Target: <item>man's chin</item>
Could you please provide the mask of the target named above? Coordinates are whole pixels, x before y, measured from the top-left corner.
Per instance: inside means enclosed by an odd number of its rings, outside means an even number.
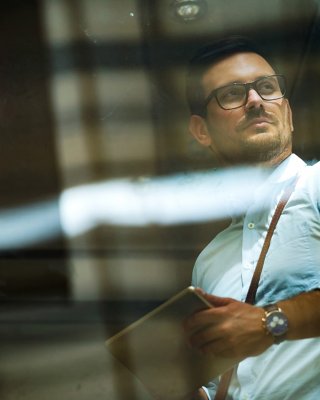
[[[243,150],[247,159],[253,161],[258,162],[269,161],[278,156],[278,155],[283,149],[283,144],[279,136],[273,132],[269,131],[263,131],[265,132],[260,132],[247,138],[244,145]]]

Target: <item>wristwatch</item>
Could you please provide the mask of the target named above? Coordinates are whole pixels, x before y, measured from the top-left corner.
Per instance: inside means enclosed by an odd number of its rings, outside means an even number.
[[[287,317],[280,307],[276,304],[272,304],[267,306],[263,307],[265,312],[265,316],[262,320],[263,326],[267,335],[272,334],[275,344],[278,344],[285,340],[287,331],[289,326]]]

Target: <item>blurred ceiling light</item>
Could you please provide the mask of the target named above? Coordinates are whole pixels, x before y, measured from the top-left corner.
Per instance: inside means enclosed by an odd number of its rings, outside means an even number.
[[[204,15],[207,9],[207,4],[205,0],[174,0],[171,5],[174,14],[178,19],[186,22],[193,21],[198,19]]]

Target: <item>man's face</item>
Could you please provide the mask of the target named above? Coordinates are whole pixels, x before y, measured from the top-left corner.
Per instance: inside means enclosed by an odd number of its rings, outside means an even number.
[[[211,148],[221,162],[226,164],[247,163],[266,163],[272,165],[276,164],[284,159],[292,152],[292,133],[293,129],[290,106],[287,100],[283,98],[270,101],[263,100],[253,88],[249,90],[247,104],[236,109],[228,110],[221,109],[214,97],[207,107],[207,115],[206,120],[196,116],[190,118],[197,118],[197,122],[202,124],[202,135],[207,135],[205,141],[203,136],[201,140],[192,131],[195,127],[190,124],[191,131],[202,144]],[[202,80],[205,96],[209,95],[212,90],[234,82],[243,83],[251,82],[262,76],[271,75],[275,73],[265,59],[255,53],[239,53],[228,57],[218,62],[206,71]]]

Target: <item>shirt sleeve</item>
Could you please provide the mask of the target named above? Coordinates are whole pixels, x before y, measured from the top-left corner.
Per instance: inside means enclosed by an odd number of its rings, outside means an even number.
[[[209,400],[214,400],[217,390],[219,382],[219,378],[214,379],[216,380],[211,381],[205,386],[202,387],[206,394]]]

